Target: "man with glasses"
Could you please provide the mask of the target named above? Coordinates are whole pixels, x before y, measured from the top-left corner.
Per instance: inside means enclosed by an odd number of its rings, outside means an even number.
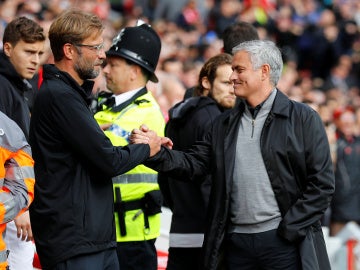
[[[69,10],[57,17],[49,28],[49,38],[55,64],[44,66],[44,80],[34,105],[30,128],[30,143],[32,147],[37,181],[35,188],[36,197],[30,209],[30,216],[33,228],[36,247],[43,269],[92,270],[118,270],[119,266],[116,251],[112,177],[125,173],[142,162],[160,148],[160,140],[150,140],[143,144],[114,147],[94,119],[89,107],[90,97],[94,83],[91,79],[95,78],[99,75],[105,56],[102,33],[104,28],[99,18],[94,15],[75,10]]]

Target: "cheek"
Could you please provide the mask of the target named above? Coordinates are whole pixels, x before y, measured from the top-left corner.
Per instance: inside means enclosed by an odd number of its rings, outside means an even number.
[[[122,70],[122,72],[117,69],[113,69],[111,73],[111,77],[113,81],[118,83],[122,81],[124,76],[127,76],[123,73],[126,71]]]
[[[25,57],[24,55],[24,57],[20,57],[16,56],[17,57],[12,57],[12,63],[15,68],[18,72],[19,73],[20,73],[24,70],[25,70],[28,65],[27,64],[28,61],[27,60]]]

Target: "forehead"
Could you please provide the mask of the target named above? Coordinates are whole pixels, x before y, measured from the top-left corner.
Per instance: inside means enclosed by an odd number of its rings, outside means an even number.
[[[246,59],[250,60],[249,53],[244,50],[239,50],[241,51],[236,52],[233,57],[233,60],[235,60],[235,58],[238,59]]]
[[[233,57],[232,64],[233,67],[240,66],[247,66],[251,64],[251,61],[249,53],[243,50],[236,52]]]
[[[120,64],[121,63],[125,63],[125,59],[119,56],[115,56],[111,55],[106,57],[106,61],[109,63],[115,64],[116,63]]]
[[[102,35],[103,31],[94,31],[89,37],[85,38],[83,42],[86,43],[84,42],[89,42],[96,43],[98,44],[103,42],[103,37]]]
[[[45,41],[37,41],[33,43],[29,43],[22,40],[19,40],[14,47],[17,48],[28,50],[35,50],[35,51],[39,50],[43,50],[45,45]]]
[[[221,64],[223,65],[219,65],[216,70],[216,75],[218,76],[225,75],[230,72],[230,73],[232,72],[231,65],[229,64]]]

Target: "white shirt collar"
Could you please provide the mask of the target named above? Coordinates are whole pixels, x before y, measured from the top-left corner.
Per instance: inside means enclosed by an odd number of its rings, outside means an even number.
[[[115,106],[117,106],[125,102],[130,99],[139,91],[144,87],[128,91],[124,93],[118,95],[114,95],[115,99]]]

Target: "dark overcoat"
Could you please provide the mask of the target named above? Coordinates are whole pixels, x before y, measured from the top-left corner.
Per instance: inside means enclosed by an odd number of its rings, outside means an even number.
[[[307,252],[306,256],[302,256],[303,262],[303,269],[316,269],[315,266],[322,270],[330,269],[326,248],[320,224],[320,219],[329,205],[334,191],[334,178],[333,167],[326,133],[322,121],[317,112],[305,104],[299,103],[291,100],[278,90],[271,110],[265,122],[261,135],[260,141],[263,160],[282,216],[278,229],[278,234],[291,242],[298,243],[300,247],[313,247],[313,251],[303,248],[299,250]],[[237,135],[241,118],[246,105],[242,102],[233,110],[223,113],[215,122],[203,141],[197,143],[186,153],[163,148],[159,154],[148,161],[147,165],[179,179],[195,179],[209,171],[212,175],[212,188],[209,205],[207,226],[203,248],[204,252],[204,269],[210,270],[221,269],[223,265],[224,239],[229,223],[229,209],[231,186],[233,176]]]

